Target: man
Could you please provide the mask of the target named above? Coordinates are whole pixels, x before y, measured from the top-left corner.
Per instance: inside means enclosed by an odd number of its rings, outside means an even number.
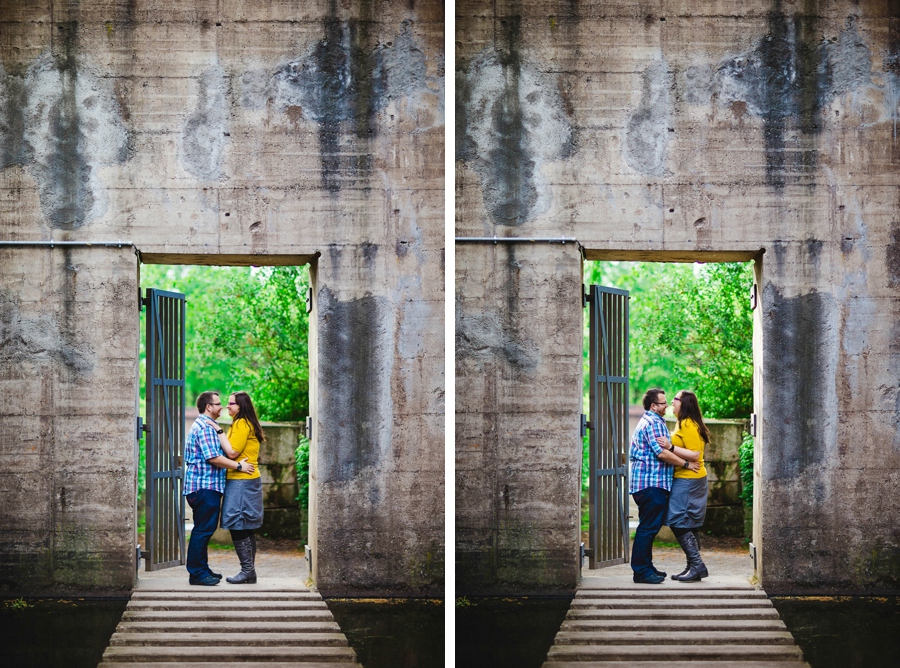
[[[634,583],[661,584],[665,579],[666,573],[657,570],[652,563],[652,544],[665,519],[675,466],[682,466],[696,471],[700,467],[696,462],[699,453],[672,445],[666,450],[656,441],[657,437],[669,437],[668,429],[663,418],[668,405],[664,391],[654,387],[646,392],[642,401],[645,411],[634,433],[630,448],[631,475],[629,491],[639,508],[639,523],[632,548],[631,561]]]
[[[223,410],[218,392],[208,391],[200,394],[197,400],[197,407],[200,414],[189,431],[185,451],[185,475],[183,492],[193,512],[194,527],[191,533],[187,554],[187,567],[190,585],[214,586],[220,582],[222,575],[212,572],[208,564],[208,544],[218,524],[221,502],[225,486],[225,468],[252,474],[254,468],[246,458],[238,462],[232,461],[240,454],[232,450],[223,430],[216,421]]]

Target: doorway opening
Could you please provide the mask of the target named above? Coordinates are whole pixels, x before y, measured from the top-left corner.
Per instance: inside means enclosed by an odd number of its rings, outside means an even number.
[[[638,517],[636,506],[627,491],[629,472],[628,453],[632,435],[644,411],[640,399],[649,388],[661,388],[671,398],[681,389],[695,392],[711,437],[705,458],[708,480],[707,513],[701,532],[707,547],[755,559],[739,562],[749,575],[760,566],[758,519],[761,505],[752,492],[760,463],[761,435],[756,428],[761,409],[761,325],[758,292],[762,268],[761,255],[748,254],[722,257],[700,254],[677,257],[649,254],[639,258],[587,252],[583,272],[587,304],[596,299],[595,307],[585,310],[584,379],[584,411],[589,429],[583,429],[581,534],[590,574],[600,567],[627,564]],[[659,547],[681,553],[673,533],[666,526],[656,539]],[[670,405],[665,416],[671,432],[678,423]],[[588,293],[591,285],[611,288]],[[593,336],[596,369],[591,366]],[[614,440],[604,454],[602,442]],[[593,435],[594,465],[590,458]],[[625,292],[624,304],[615,301]],[[596,323],[589,322],[594,311]]]
[[[311,286],[311,270],[302,257],[266,266],[250,265],[261,258],[217,258],[223,265],[195,264],[197,257],[166,256],[159,262],[146,262],[138,266],[142,305],[140,349],[138,355],[139,380],[138,417],[144,423],[136,454],[138,477],[137,483],[139,570],[153,571],[145,577],[183,577],[181,566],[186,558],[184,545],[192,527],[191,508],[181,500],[184,440],[198,414],[195,399],[206,390],[218,391],[223,404],[236,391],[249,393],[266,438],[260,443],[259,466],[264,506],[263,524],[256,532],[258,543],[257,563],[263,562],[266,576],[309,577],[305,549],[309,539],[309,466],[310,446],[306,426],[311,411],[309,386]],[[239,568],[229,532],[219,527],[210,544],[210,565],[218,562],[236,572]],[[155,378],[161,366],[154,358],[160,348],[149,335],[161,335],[169,352],[172,380]],[[160,318],[153,313],[150,297],[155,293],[172,301]],[[227,431],[232,420],[224,409],[218,423]],[[183,416],[175,426],[162,424],[166,415]],[[165,430],[170,432],[165,445],[156,444]],[[172,392],[159,394],[158,385],[169,386]],[[148,401],[148,388],[152,386],[155,398]],[[148,386],[148,359],[153,368]]]

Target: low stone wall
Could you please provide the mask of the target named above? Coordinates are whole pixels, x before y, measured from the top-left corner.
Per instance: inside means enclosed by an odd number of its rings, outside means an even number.
[[[703,531],[713,536],[744,536],[744,511],[741,497],[742,485],[740,476],[739,451],[743,433],[749,430],[749,423],[745,420],[712,420],[704,420],[710,432],[710,441],[705,450],[704,459],[708,474],[708,506]],[[664,527],[659,536],[663,540],[675,540],[668,527]],[[675,428],[675,421],[667,418],[667,425],[672,432]]]

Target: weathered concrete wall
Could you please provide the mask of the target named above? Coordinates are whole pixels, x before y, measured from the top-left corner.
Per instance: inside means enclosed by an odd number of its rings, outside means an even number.
[[[897,189],[900,8],[894,2],[743,2],[566,3],[537,1],[457,2],[457,233],[462,236],[500,235],[578,238],[588,259],[729,260],[760,258],[760,380],[754,401],[760,415],[757,526],[761,581],[769,592],[886,591],[900,589],[900,527],[891,491],[900,481],[900,348],[900,263],[900,200]],[[483,277],[507,271],[508,260],[492,245],[459,244],[456,266],[480,268],[457,275],[460,337],[483,310],[520,336],[515,345],[539,360],[580,325],[578,265],[568,245],[529,246],[515,258],[537,286],[553,281],[572,287],[565,296],[537,289],[527,311],[502,290],[469,305],[468,294],[483,294]],[[494,541],[461,541],[457,548],[461,590],[522,592],[559,579],[557,563],[521,562],[513,575],[492,567],[514,552],[499,550],[509,532],[494,516],[486,515],[466,528]],[[479,351],[460,350],[456,396],[465,397],[483,385],[500,387],[510,395],[533,383],[508,373],[502,346]],[[556,515],[559,533],[532,531],[531,550],[558,553],[577,550],[576,536],[564,533],[577,517],[578,505],[562,494],[545,508],[522,509],[521,533]],[[563,472],[571,489],[577,486],[577,400],[553,417],[566,427],[542,439],[541,468]],[[457,496],[457,511],[467,518],[505,494],[514,499],[522,488],[492,479],[514,476],[536,462],[521,458],[484,471],[485,483]],[[482,405],[459,410],[460,454],[477,432],[485,462],[497,461],[509,444],[479,424],[502,407],[488,397]],[[578,387],[580,343],[577,339],[539,379],[549,387]],[[544,429],[546,421],[538,414],[518,414],[517,430]],[[556,315],[563,296],[577,313]],[[574,570],[571,576],[557,592],[575,587]]]
[[[315,580],[324,594],[439,594],[443,570],[443,462],[440,456],[443,431],[443,9],[440,3],[311,2],[295,3],[223,3],[204,0],[192,3],[0,3],[0,240],[129,239],[147,262],[273,264],[312,262],[315,291],[311,341],[314,472]],[[3,436],[1,458],[19,463],[0,472],[1,587],[20,592],[123,591],[132,586],[134,557],[133,442],[137,369],[137,261],[130,249],[1,249]],[[54,431],[58,419],[85,426]],[[95,559],[89,569],[69,554]],[[18,456],[25,445],[34,453],[24,460]]]

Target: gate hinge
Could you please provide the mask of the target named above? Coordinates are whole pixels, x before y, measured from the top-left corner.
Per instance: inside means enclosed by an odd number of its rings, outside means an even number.
[[[593,429],[593,425],[591,421],[587,420],[587,415],[581,414],[581,435],[582,439],[586,434],[589,429]]]
[[[750,424],[749,428],[751,436],[756,437],[757,433],[757,415],[753,412],[750,417]]]
[[[582,308],[587,307],[590,299],[590,295],[589,291],[585,285],[582,285]]]
[[[756,309],[758,304],[758,287],[755,282],[751,285],[750,292],[750,305],[751,311]]]
[[[142,434],[144,430],[143,418],[137,416],[136,421],[136,437],[139,442],[142,437]]]
[[[307,314],[311,313],[313,304],[313,292],[312,287],[308,287],[306,291],[305,301],[306,311]]]
[[[307,415],[304,430],[304,435],[308,440],[312,441],[312,417]]]

